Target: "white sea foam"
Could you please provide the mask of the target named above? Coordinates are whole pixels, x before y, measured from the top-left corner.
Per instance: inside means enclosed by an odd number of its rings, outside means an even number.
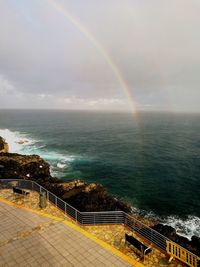
[[[21,133],[17,131],[12,131],[8,129],[0,129],[0,136],[1,136],[5,139],[9,146],[9,152],[15,153],[19,153],[25,150],[25,147],[31,146],[35,144],[36,140],[29,138],[25,133]]]
[[[185,219],[182,219],[178,217],[174,216],[170,216],[166,218],[162,223],[169,225],[176,229],[177,233],[178,234],[186,237],[190,239],[194,235],[200,237],[200,218],[195,216],[189,216]]]
[[[0,129],[0,136],[1,136],[5,139],[9,146],[9,152],[14,153],[19,153],[28,155],[29,154],[36,154],[40,156],[50,163],[51,165],[52,175],[55,175],[55,168],[56,170],[56,174],[59,178],[59,172],[58,170],[64,169],[67,164],[67,163],[71,162],[76,158],[74,157],[76,156],[63,154],[55,151],[49,151],[46,147],[45,142],[44,144],[42,140],[37,140],[32,138],[26,133],[16,131],[12,131],[8,129]]]
[[[58,168],[62,169],[66,167],[66,164],[63,164],[58,162],[57,165]]]
[[[162,223],[162,224],[171,226],[175,229],[176,229],[177,234],[188,238],[189,240],[194,235],[200,237],[200,218],[196,216],[191,216],[191,215],[184,219],[181,218],[177,216],[160,217],[153,212],[152,211],[148,212],[143,210],[141,210],[135,207],[132,207],[132,212],[136,214],[138,214],[148,219],[154,219],[158,222]]]

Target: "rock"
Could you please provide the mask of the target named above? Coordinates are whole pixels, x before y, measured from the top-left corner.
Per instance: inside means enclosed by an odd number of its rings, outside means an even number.
[[[110,195],[107,191],[102,185],[98,184],[92,184],[92,186],[88,185],[85,186],[85,188],[86,189],[80,190],[79,194],[70,196],[67,200],[68,203],[81,211],[101,211],[122,210],[126,212],[131,212],[131,207],[127,204],[126,204]]]
[[[9,149],[8,144],[6,143],[4,138],[0,137],[0,153],[7,153]]]
[[[198,246],[200,251],[200,238],[196,236],[192,236],[191,241],[192,244]]]
[[[164,225],[159,223],[159,224],[154,225],[152,228],[163,235],[173,240],[173,238],[174,238],[176,234],[176,230],[172,227],[167,225]]]
[[[15,142],[18,144],[24,144],[28,143],[28,140],[20,140]]]
[[[0,169],[0,178],[5,179],[28,179],[37,181],[49,179],[51,177],[50,175],[50,171],[49,164],[43,160],[43,159],[36,155],[29,155],[31,156],[17,154],[15,153],[0,153],[0,165],[2,166]],[[40,165],[44,166],[42,167],[44,168],[39,168]]]
[[[90,191],[95,189],[97,185],[93,183],[88,185],[87,185],[84,190],[84,192],[89,193]]]
[[[194,236],[192,236],[189,247],[187,248],[195,254],[199,256],[200,256],[200,237]]]

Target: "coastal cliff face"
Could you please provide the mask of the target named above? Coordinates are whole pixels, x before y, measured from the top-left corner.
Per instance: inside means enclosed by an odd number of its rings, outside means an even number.
[[[37,155],[31,155],[29,156],[12,153],[0,153],[0,178],[9,179],[31,179],[33,180],[42,179],[46,180],[50,177],[49,164],[47,163]]]
[[[2,152],[3,153],[7,153],[9,149],[8,146],[8,145],[2,137],[0,137],[0,154]]]
[[[50,168],[49,164],[37,155],[24,155],[13,153],[4,153],[0,152],[0,179],[23,179],[36,181],[47,189],[55,194],[76,208],[81,211],[98,211],[121,210],[127,212],[131,212],[131,207],[128,205],[110,195],[107,191],[102,185],[94,183],[90,184],[84,182],[78,179],[73,180],[69,181],[62,181],[56,177],[52,177],[50,173]]]

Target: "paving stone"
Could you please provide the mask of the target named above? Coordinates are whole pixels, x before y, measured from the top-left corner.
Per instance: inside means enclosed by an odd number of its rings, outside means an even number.
[[[118,261],[119,265],[117,266],[131,266],[114,255],[112,253],[107,251],[93,241],[87,238],[80,233],[77,232],[61,222],[57,222],[51,219],[19,209],[1,202],[0,203],[0,211],[1,217],[5,220],[1,220],[0,224],[1,230],[0,241],[1,239],[0,248],[0,266],[18,266],[22,267],[29,266],[58,266],[69,267],[76,266],[74,267],[89,266],[107,266],[103,263],[110,261],[109,267],[111,267],[113,263]],[[5,241],[4,245],[1,243]]]

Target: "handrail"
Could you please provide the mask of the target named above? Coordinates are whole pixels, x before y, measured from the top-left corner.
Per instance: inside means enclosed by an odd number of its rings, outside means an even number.
[[[117,224],[124,225],[144,238],[149,242],[157,246],[161,250],[166,253],[167,252],[167,243],[172,242],[178,246],[187,253],[188,253],[194,257],[199,260],[198,256],[177,244],[172,241],[168,238],[136,219],[132,216],[122,211],[116,211],[86,212],[82,212],[72,206],[58,197],[53,193],[49,191],[40,185],[36,182],[31,180],[13,179],[0,179],[0,185],[5,183],[8,187],[10,182],[15,182],[19,184],[17,185],[26,189],[30,189],[33,191],[40,192],[40,194],[43,190],[46,194],[47,200],[55,205],[64,212],[71,217],[77,222],[83,225],[94,225]],[[12,188],[12,183],[9,188]]]
[[[146,227],[150,228],[153,232],[158,233],[159,233],[160,237],[161,235],[162,237],[168,239],[169,240],[171,240],[160,233],[153,229],[149,227],[143,223],[136,219],[131,216],[131,215],[124,212],[124,214],[132,219],[133,219],[138,222],[145,227]]]
[[[124,211],[98,211],[98,214],[103,213],[110,213],[114,212],[115,213],[120,213]],[[87,214],[97,213],[95,212],[84,212],[84,214],[86,214],[89,213]]]
[[[61,201],[65,202],[66,203],[67,203],[67,205],[77,211],[79,211],[77,209],[72,206],[66,202],[64,201],[53,193],[46,189],[42,186],[40,185],[36,182],[31,180],[31,182],[35,183],[36,184],[45,191],[49,192],[53,195],[58,199]],[[23,181],[30,181],[28,180],[22,180]],[[20,180],[22,179],[16,179],[20,181],[22,181]]]

